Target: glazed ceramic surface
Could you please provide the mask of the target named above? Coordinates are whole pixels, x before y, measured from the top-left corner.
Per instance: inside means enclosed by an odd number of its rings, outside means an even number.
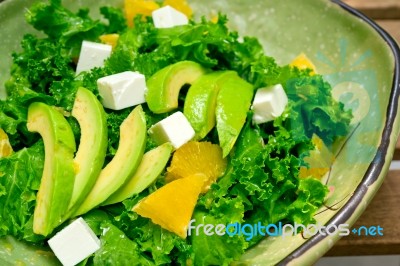
[[[353,110],[354,117],[350,135],[336,143],[333,148],[335,161],[322,181],[334,189],[323,206],[315,216],[317,223],[335,226],[346,224],[352,225],[365,209],[380,186],[388,170],[399,131],[398,107],[399,87],[399,53],[398,48],[392,39],[372,22],[339,3],[323,0],[287,0],[283,1],[263,0],[246,1],[240,0],[191,0],[190,2],[198,17],[202,15],[212,17],[220,11],[228,15],[230,27],[244,36],[256,36],[263,44],[268,55],[275,57],[280,64],[287,64],[301,52],[305,53],[315,64],[319,73],[332,85],[334,97],[344,103],[346,107]],[[269,237],[248,251],[236,265],[270,265],[280,263],[284,264],[305,265],[313,263],[325,253],[339,239],[338,235],[317,235],[310,237],[299,235],[291,237]],[[24,33],[34,30],[24,22],[23,13],[33,2],[24,0],[7,0],[0,5],[0,49],[2,60],[0,67],[0,91],[4,94],[3,83],[7,78],[11,61],[11,52],[19,49],[19,43]],[[0,239],[0,265],[18,261],[30,265],[58,264],[55,258],[48,250],[40,250],[17,242],[11,238]],[[98,16],[98,7],[110,1],[63,1],[66,5],[76,10],[80,6],[91,6],[93,15]],[[121,5],[120,1],[116,1],[113,5]]]

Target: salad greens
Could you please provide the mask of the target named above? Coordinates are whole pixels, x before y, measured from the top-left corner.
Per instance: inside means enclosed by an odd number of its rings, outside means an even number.
[[[52,0],[47,3],[37,3],[26,14],[27,22],[44,33],[45,37],[25,35],[21,44],[22,50],[13,54],[11,77],[5,85],[8,96],[6,100],[0,102],[0,126],[8,135],[15,153],[9,157],[0,158],[0,236],[12,235],[17,238],[40,245],[45,245],[44,238],[32,232],[32,222],[36,196],[44,163],[43,143],[39,136],[26,130],[27,110],[30,103],[37,101],[57,106],[63,111],[75,134],[75,139],[79,140],[80,130],[77,121],[70,116],[77,89],[82,85],[99,97],[96,81],[100,77],[129,70],[138,71],[148,77],[165,66],[184,60],[191,60],[214,70],[234,70],[244,79],[258,88],[281,83],[289,97],[289,104],[283,115],[274,121],[257,126],[251,123],[251,111],[230,156],[227,171],[199,200],[193,216],[197,223],[227,224],[236,222],[253,224],[260,221],[265,224],[282,222],[307,224],[314,221],[313,214],[322,205],[328,189],[313,177],[299,178],[299,166],[307,166],[304,159],[314,147],[311,138],[315,133],[329,146],[335,139],[348,133],[351,112],[345,110],[343,105],[332,98],[330,85],[317,75],[288,66],[278,66],[274,59],[264,54],[262,46],[256,38],[246,37],[239,42],[237,32],[230,31],[227,26],[227,17],[220,14],[216,24],[203,18],[198,22],[191,21],[189,25],[165,29],[155,28],[150,17],[135,17],[133,28],[128,28],[122,10],[110,7],[103,7],[100,12],[108,22],[91,19],[87,9],[74,13],[64,8],[59,0]],[[184,240],[130,210],[141,199],[165,183],[162,175],[157,182],[141,193],[123,202],[91,211],[83,217],[100,237],[102,248],[85,262],[89,265],[120,265],[137,261],[138,265],[182,264],[199,265],[227,265],[241,256],[245,250],[258,242],[262,237],[257,236],[248,241],[242,236],[217,236],[193,235]],[[99,36],[111,33],[120,33],[118,43],[104,67],[75,75],[75,65],[82,40],[99,41]],[[133,107],[118,111],[106,110],[109,140],[106,163],[112,159],[118,146],[120,124],[129,114]],[[148,128],[169,114],[155,115],[143,104]],[[205,139],[214,143],[219,143],[215,128]],[[147,137],[146,152],[157,145]],[[184,89],[181,96],[184,100]]]
[[[1,180],[0,187],[0,235],[12,235],[30,242],[39,242],[43,240],[42,236],[33,234],[33,210],[35,205],[36,193],[39,187],[43,170],[44,154],[44,143],[40,140],[29,148],[24,148],[10,156],[5,158],[1,158],[0,163],[0,176]]]

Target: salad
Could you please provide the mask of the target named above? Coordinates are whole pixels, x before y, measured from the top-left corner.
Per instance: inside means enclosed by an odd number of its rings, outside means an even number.
[[[103,21],[90,18],[87,8],[75,13],[63,7],[60,0],[34,4],[26,13],[26,21],[43,34],[23,36],[21,51],[14,53],[10,79],[5,84],[7,98],[0,101],[0,237],[9,236],[34,245],[47,246],[50,239],[81,217],[100,240],[99,248],[79,265],[228,265],[265,237],[261,234],[247,235],[226,230],[224,234],[206,234],[206,226],[233,225],[310,224],[314,222],[313,215],[323,204],[329,189],[320,181],[333,159],[331,148],[335,141],[347,135],[352,114],[331,96],[331,88],[303,54],[288,65],[279,66],[272,57],[265,54],[261,45],[255,37],[241,37],[227,26],[228,18],[221,13],[210,19],[193,20],[191,7],[183,0],[148,1],[126,0],[123,9],[107,6],[100,9]],[[179,13],[174,26],[163,25],[152,13],[160,10]],[[99,49],[101,53],[92,55],[84,49]],[[122,91],[120,85],[126,88],[133,86],[135,91]],[[103,60],[97,58],[108,53]]]

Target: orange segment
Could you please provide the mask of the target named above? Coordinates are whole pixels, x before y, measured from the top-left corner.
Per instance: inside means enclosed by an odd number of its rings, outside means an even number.
[[[143,217],[150,218],[152,222],[159,225],[163,228],[178,235],[182,238],[186,238],[187,234],[187,229],[204,182],[204,178],[199,175],[193,175],[173,181],[160,188],[142,200],[131,209]]]
[[[116,47],[119,38],[119,34],[104,34],[106,35],[102,35],[98,38],[100,39],[102,43],[106,44],[111,45],[113,49]]]
[[[210,21],[215,24],[218,23],[219,18],[218,15],[215,15],[211,17]]]
[[[205,176],[207,179],[204,185],[202,192],[206,192],[212,183],[216,181],[218,177],[222,176],[226,169],[227,161],[222,155],[222,150],[219,145],[213,144],[209,142],[203,142],[191,141],[182,146],[175,151],[170,165],[167,169],[166,181],[169,181],[197,174]]]
[[[324,167],[314,167],[312,168],[300,167],[299,177],[302,178],[306,178],[310,176],[312,176],[318,179],[320,179],[328,172],[330,168]]]
[[[186,0],[165,0],[163,4],[163,6],[169,5],[170,6],[183,13],[189,18],[191,18],[193,12]]]
[[[329,171],[332,164],[334,160],[334,156],[331,149],[327,147],[321,138],[314,134],[312,137],[312,141],[316,148],[310,152],[310,156],[307,157],[303,160],[309,164],[310,168],[305,167],[301,167],[299,175],[300,178],[305,178],[311,176],[317,178],[321,178]]]
[[[313,70],[309,73],[313,76],[316,72],[317,73],[315,65],[312,62],[304,53],[300,53],[290,64],[290,66],[295,67],[296,67],[302,70],[306,69],[310,69]]]
[[[160,7],[155,1],[147,0],[125,0],[124,8],[128,26],[131,27],[133,26],[133,20],[136,15],[151,16],[152,12]]]
[[[7,135],[4,131],[4,130],[0,128],[0,158],[5,157],[6,157],[12,154],[13,150],[10,143]]]

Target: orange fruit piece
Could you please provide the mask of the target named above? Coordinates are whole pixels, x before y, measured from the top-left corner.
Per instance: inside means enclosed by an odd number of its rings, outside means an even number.
[[[218,15],[215,15],[211,17],[210,21],[215,24],[218,23],[219,18]]]
[[[305,178],[311,176],[320,179],[330,170],[330,168],[334,161],[334,156],[331,149],[327,147],[321,138],[314,134],[312,137],[312,142],[315,146],[314,150],[310,151],[310,155],[303,160],[308,163],[310,167],[309,168],[305,167],[300,167],[300,171],[299,176],[301,178]]]
[[[152,12],[160,7],[155,1],[147,0],[125,0],[124,5],[125,16],[126,16],[128,26],[133,28],[133,20],[136,15],[151,16]]]
[[[0,128],[0,158],[5,157],[6,157],[12,154],[13,150],[8,138],[7,134],[5,133],[3,129]]]
[[[227,164],[226,158],[223,158],[222,150],[220,146],[209,142],[204,142],[190,141],[176,150],[172,158],[171,164],[167,169],[167,173],[166,178],[167,182],[181,178],[194,175],[201,175],[207,178],[206,179],[202,192],[206,192],[210,188],[211,184],[224,174]]]
[[[163,6],[169,5],[170,6],[181,12],[187,16],[189,18],[191,18],[193,13],[193,12],[186,0],[165,0],[163,4]]]
[[[106,35],[102,35],[98,38],[100,39],[102,43],[106,44],[111,45],[113,49],[116,47],[119,38],[119,34],[104,34]]]
[[[289,65],[293,67],[296,67],[302,70],[309,69],[313,70],[309,73],[312,75],[313,75],[317,73],[316,68],[312,61],[303,53],[302,53],[298,55]]]
[[[178,235],[182,238],[186,238],[188,226],[204,182],[203,176],[195,175],[182,178],[169,183],[155,191],[135,205],[132,210],[143,217],[150,218],[152,222],[159,225],[163,228]]]
[[[302,178],[306,178],[310,176],[320,179],[328,172],[330,168],[324,167],[314,167],[312,168],[300,167],[299,177]]]

